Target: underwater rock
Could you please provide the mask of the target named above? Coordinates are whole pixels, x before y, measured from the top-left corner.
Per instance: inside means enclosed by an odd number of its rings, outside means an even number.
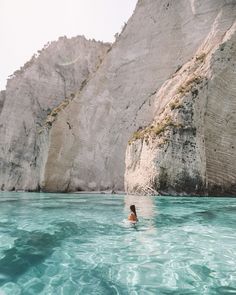
[[[60,246],[61,242],[68,237],[78,234],[79,229],[75,223],[67,221],[63,221],[58,223],[55,225],[57,229],[54,234],[44,233],[46,232],[34,231],[31,232],[20,230],[15,233],[20,237],[17,237],[12,248],[4,251],[4,257],[0,261],[0,285],[1,285],[9,281],[15,281],[19,276],[23,274],[31,268],[43,262],[54,252],[54,248]]]
[[[1,113],[5,99],[5,91],[0,91],[0,115]]]

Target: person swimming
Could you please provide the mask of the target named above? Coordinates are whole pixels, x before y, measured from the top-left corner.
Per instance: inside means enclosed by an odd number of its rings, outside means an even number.
[[[132,223],[136,223],[138,220],[137,216],[136,211],[135,205],[131,205],[130,208],[131,211],[129,217],[128,215],[128,220],[132,222]]]

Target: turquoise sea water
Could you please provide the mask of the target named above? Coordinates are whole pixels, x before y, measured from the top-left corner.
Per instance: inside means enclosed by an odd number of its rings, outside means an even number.
[[[47,194],[25,193],[0,193],[0,294],[12,295],[23,294],[72,295],[141,294],[189,294],[236,294],[236,198],[163,198],[108,195]],[[128,208],[130,204],[136,204],[139,222],[135,227],[125,221],[129,212]]]

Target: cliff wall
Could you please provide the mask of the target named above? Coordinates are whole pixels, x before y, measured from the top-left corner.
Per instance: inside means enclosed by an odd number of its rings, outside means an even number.
[[[125,180],[126,190],[131,193],[148,194],[160,194],[181,195],[185,194],[198,195],[236,195],[236,172],[235,168],[236,160],[236,153],[235,149],[236,141],[235,130],[236,118],[235,114],[236,110],[236,26],[235,18],[236,12],[236,5],[232,4],[224,8],[216,19],[211,31],[193,58],[182,67],[176,74],[163,84],[155,98],[155,105],[156,113],[154,121],[150,125],[134,133],[129,143],[126,154],[126,169]]]
[[[169,78],[177,69],[191,58],[210,32],[216,20],[227,6],[225,1],[196,0],[192,1],[186,0],[174,1],[146,0],[139,1],[133,15],[110,51],[105,57],[97,72],[88,82],[81,93],[70,103],[63,113],[59,114],[50,131],[49,150],[42,179],[42,187],[46,190],[56,190],[60,191],[69,190],[85,190],[124,189],[125,153],[127,143],[132,133],[140,127],[145,126],[153,120],[155,108],[154,103],[155,95],[165,80]],[[233,22],[226,20],[226,30]]]
[[[52,123],[45,121],[55,108],[63,102],[67,103],[74,98],[76,94],[85,83],[90,74],[94,73],[99,65],[110,45],[99,42],[89,41],[82,37],[77,37],[70,39],[62,37],[57,41],[50,43],[20,69],[13,74],[8,81],[5,93],[4,91],[5,100],[1,110],[1,98],[0,103],[0,136],[1,140],[0,153],[0,188],[7,190],[23,189],[24,190],[38,190],[40,186],[40,176],[42,164],[41,162],[44,157],[43,151],[40,150],[42,144],[40,135],[46,126]],[[54,112],[53,117],[57,116]]]
[[[222,194],[231,190],[235,183],[234,161],[235,157],[234,113],[235,103],[235,65],[234,44],[235,0],[139,0],[133,15],[125,26],[113,45],[86,40],[80,37],[70,39],[62,38],[52,43],[29,62],[8,81],[6,92],[0,96],[0,188],[7,190],[19,189],[53,191],[98,190],[112,189],[124,190],[124,183],[127,191],[133,193],[155,193],[159,192],[178,194],[186,193],[206,194],[218,191]]]

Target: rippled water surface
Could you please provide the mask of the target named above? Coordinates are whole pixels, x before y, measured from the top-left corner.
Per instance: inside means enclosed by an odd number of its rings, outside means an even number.
[[[47,194],[25,193],[0,193],[0,294],[12,295],[23,294],[79,295],[146,294],[236,294],[236,199],[222,198],[160,198],[106,195]],[[129,204],[136,204],[139,222],[135,227],[126,222]]]

